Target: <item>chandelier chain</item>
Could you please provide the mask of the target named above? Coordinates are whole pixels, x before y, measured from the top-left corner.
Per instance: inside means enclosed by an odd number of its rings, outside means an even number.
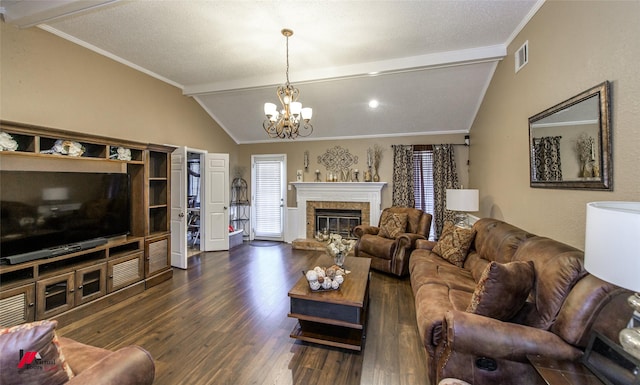
[[[290,84],[289,77],[289,36],[286,36],[286,82],[287,88]]]

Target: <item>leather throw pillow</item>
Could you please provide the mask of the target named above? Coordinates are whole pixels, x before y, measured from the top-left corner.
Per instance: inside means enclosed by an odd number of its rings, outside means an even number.
[[[384,212],[380,221],[380,228],[379,235],[386,238],[395,239],[399,234],[405,233],[408,217],[408,215],[404,213],[391,213],[387,211]]]
[[[485,316],[503,321],[507,321],[514,317],[523,306],[533,286],[535,275],[533,261],[519,261],[503,264],[493,261],[486,268],[477,284],[470,303],[466,310],[468,312]]]
[[[25,384],[58,385],[66,383],[74,375],[66,362],[60,349],[55,330],[58,321],[39,321],[37,322],[23,324],[9,328],[0,328],[0,384]]]
[[[468,229],[455,226],[451,221],[446,221],[441,236],[437,243],[434,247],[432,251],[444,259],[458,267],[463,267],[471,245],[474,239],[476,233],[474,228]]]

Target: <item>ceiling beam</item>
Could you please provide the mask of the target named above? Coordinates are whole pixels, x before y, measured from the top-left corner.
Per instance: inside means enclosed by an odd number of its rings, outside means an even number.
[[[388,60],[310,70],[297,71],[295,83],[299,84],[329,81],[340,79],[382,75],[444,67],[479,63],[490,61],[499,61],[506,56],[506,46],[500,44],[463,50],[443,52]],[[242,90],[249,90],[270,87],[283,83],[283,73],[247,78],[196,85],[183,86],[183,94],[191,96]]]

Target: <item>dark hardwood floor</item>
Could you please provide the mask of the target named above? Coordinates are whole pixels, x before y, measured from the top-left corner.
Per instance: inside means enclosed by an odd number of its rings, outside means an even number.
[[[288,337],[298,320],[286,316],[289,310],[288,292],[301,275],[301,271],[313,267],[320,252],[294,250],[287,244],[262,243],[261,247],[245,243],[229,252],[203,253],[190,258],[188,270],[175,269],[173,278],[138,295],[59,329],[58,334],[86,343],[113,350],[132,344],[141,345],[152,354],[156,362],[156,385],[193,384],[273,385],[288,384],[311,385],[318,384],[345,385],[368,384],[391,385],[429,384],[425,367],[425,353],[417,331],[413,298],[409,281],[372,271],[369,316],[364,352],[355,352],[301,342]]]

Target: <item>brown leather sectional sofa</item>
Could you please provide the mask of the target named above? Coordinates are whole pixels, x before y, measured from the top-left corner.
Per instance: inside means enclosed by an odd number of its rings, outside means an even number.
[[[579,359],[588,343],[592,330],[597,330],[613,340],[617,340],[617,334],[628,322],[632,312],[625,300],[630,293],[588,274],[584,268],[582,251],[545,237],[540,237],[496,219],[482,218],[474,224],[476,234],[463,267],[454,266],[431,251],[436,243],[422,240],[416,243],[417,249],[411,253],[409,268],[411,283],[414,294],[418,329],[427,353],[427,367],[431,384],[437,384],[441,378],[455,377],[475,385],[488,384],[544,384],[527,359],[527,355],[539,355],[560,359]],[[514,317],[503,321],[467,311],[478,281],[491,260],[505,265],[513,261],[533,261],[533,286],[526,300]],[[492,304],[502,306],[503,296],[497,295],[482,301],[498,301]]]

